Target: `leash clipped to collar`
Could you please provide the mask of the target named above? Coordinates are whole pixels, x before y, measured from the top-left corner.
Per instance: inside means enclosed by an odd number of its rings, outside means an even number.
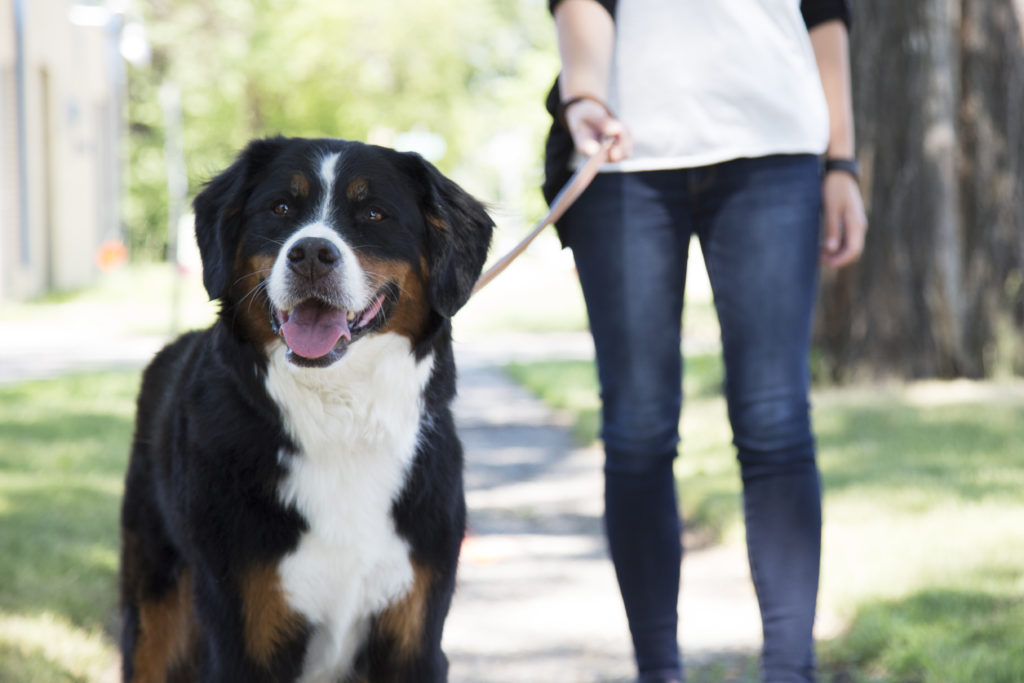
[[[509,266],[547,226],[555,223],[576,200],[589,185],[597,174],[600,167],[607,159],[608,152],[615,139],[611,137],[607,137],[602,140],[599,150],[578,168],[552,201],[549,211],[534,227],[531,232],[503,257],[480,276],[472,291],[471,296],[476,294]]]

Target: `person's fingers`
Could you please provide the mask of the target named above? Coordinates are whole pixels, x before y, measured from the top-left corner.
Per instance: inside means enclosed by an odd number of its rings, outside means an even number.
[[[863,253],[866,231],[866,221],[862,213],[856,211],[853,206],[842,216],[842,238],[840,248],[828,258],[830,267],[839,268],[850,264],[858,260]]]
[[[624,125],[612,116],[600,104],[585,100],[575,104],[566,113],[566,121],[576,149],[585,156],[591,156],[599,152],[603,137],[614,137],[615,141],[609,152],[609,160],[616,161],[623,159],[632,152],[632,142]]]
[[[824,227],[821,248],[821,262],[829,267],[838,268],[857,261],[863,252],[867,224],[859,189],[855,179],[846,175],[837,173],[826,176],[823,188],[823,211]]]
[[[837,208],[826,201],[824,207],[823,216],[824,226],[821,249],[823,259],[828,260],[835,256],[840,250],[842,246],[842,230],[841,217]]]
[[[632,154],[632,140],[628,130],[619,120],[611,118],[604,121],[601,132],[604,137],[611,137],[615,139],[608,153],[609,161],[616,162],[628,157]]]

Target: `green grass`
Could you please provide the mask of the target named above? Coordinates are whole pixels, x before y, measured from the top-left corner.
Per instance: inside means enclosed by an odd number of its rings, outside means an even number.
[[[1024,386],[1013,384],[934,383],[919,385],[835,389],[816,394],[814,415],[826,496],[821,609],[844,627],[819,645],[825,681],[1024,682]],[[684,388],[687,401],[681,426],[682,454],[677,463],[682,512],[689,528],[725,543],[743,543],[739,480],[724,403],[718,394],[723,372],[717,356],[688,357]],[[508,373],[552,405],[574,417],[577,438],[585,443],[597,437],[599,409],[595,374],[590,362],[550,362],[510,365]],[[693,671],[698,680],[735,680],[710,668]]]
[[[0,388],[0,680],[29,682],[103,680],[117,667],[114,646],[119,503],[131,432],[139,373],[132,371],[85,374]]]

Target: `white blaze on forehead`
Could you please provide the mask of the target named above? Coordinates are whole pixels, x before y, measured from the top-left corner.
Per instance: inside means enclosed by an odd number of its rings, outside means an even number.
[[[330,208],[333,201],[334,189],[336,177],[336,166],[341,153],[334,153],[326,156],[321,162],[320,174],[324,189],[324,197],[320,212],[320,221],[328,225],[330,212]]]

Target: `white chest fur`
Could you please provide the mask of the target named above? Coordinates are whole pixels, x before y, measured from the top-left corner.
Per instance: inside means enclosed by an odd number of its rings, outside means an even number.
[[[298,447],[297,454],[280,454],[289,471],[278,492],[283,502],[296,507],[310,525],[295,551],[284,558],[278,568],[288,604],[307,619],[315,630],[305,660],[303,681],[337,680],[351,665],[352,659],[365,638],[371,616],[408,592],[413,578],[407,543],[397,535],[391,513],[393,503],[401,492],[416,449],[422,414],[422,393],[434,364],[430,356],[417,363],[404,336],[385,334],[355,343],[342,359],[327,369],[297,368],[285,359],[283,346],[272,351],[266,386],[283,413],[286,427]]]

